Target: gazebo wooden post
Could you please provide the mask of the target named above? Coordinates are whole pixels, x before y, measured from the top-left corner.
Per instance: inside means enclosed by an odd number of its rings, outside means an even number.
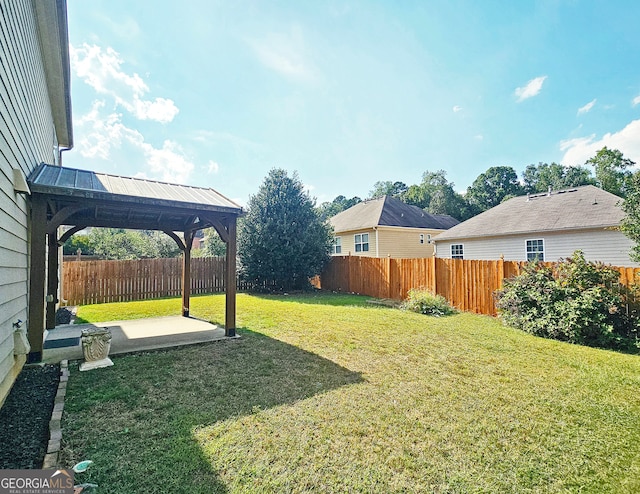
[[[228,235],[226,247],[226,257],[225,290],[226,296],[225,319],[225,336],[232,337],[236,335],[236,254],[237,250],[236,227],[236,217],[232,216],[228,221],[227,231]]]
[[[58,300],[58,291],[59,281],[58,277],[59,261],[59,249],[56,228],[53,232],[49,231],[48,236],[47,276],[46,322],[45,329],[55,329],[55,319],[56,307]]]
[[[33,194],[31,201],[31,229],[29,293],[28,318],[27,322],[29,343],[31,348],[27,362],[31,363],[41,361],[43,348],[44,322],[44,302],[46,258],[46,220],[47,206],[44,197],[39,194]]]
[[[189,317],[190,305],[191,281],[191,251],[194,235],[194,231],[185,231],[184,234],[185,247],[183,251],[183,265],[182,288],[182,313],[183,317]]]

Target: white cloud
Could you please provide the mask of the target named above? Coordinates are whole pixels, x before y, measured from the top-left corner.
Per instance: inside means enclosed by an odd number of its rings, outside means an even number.
[[[210,160],[207,166],[207,170],[209,174],[217,174],[219,170],[219,164],[216,162],[212,160]]]
[[[578,109],[577,114],[580,115],[586,113],[588,113],[594,106],[597,100],[595,99],[594,99]]]
[[[640,95],[637,95],[632,101],[633,106],[640,104]]]
[[[564,152],[562,163],[565,165],[583,165],[587,160],[595,155],[598,150],[605,146],[611,148],[620,150],[626,157],[637,163],[640,163],[640,120],[633,120],[618,132],[605,134],[602,138],[596,139],[595,134],[587,137],[580,137],[560,142],[560,150]]]
[[[152,170],[162,181],[180,183],[185,183],[189,177],[194,168],[193,163],[188,160],[184,151],[177,142],[165,140],[161,149],[154,148],[153,146],[143,141],[133,143],[143,151],[148,164]]]
[[[455,105],[452,109],[454,113],[460,112],[462,109],[462,107],[458,105]]]
[[[475,135],[474,138],[475,139],[479,141],[482,141],[484,138],[485,137],[481,134],[477,134],[479,135]]]
[[[529,81],[525,86],[516,88],[515,95],[518,97],[517,102],[525,101],[524,100],[535,96],[539,94],[542,88],[544,82],[547,78],[547,76],[540,76]]]
[[[117,113],[112,113],[108,115],[102,115],[101,111],[105,106],[105,101],[94,101],[92,108],[87,114],[82,116],[74,122],[74,128],[76,135],[76,144],[75,148],[84,158],[97,158],[105,160],[109,159],[112,147],[120,148],[123,138],[127,136],[133,140],[137,139],[137,131],[128,128],[123,125],[121,121],[121,115]]]
[[[164,123],[171,122],[179,111],[172,100],[164,98],[157,98],[150,100],[143,98],[150,90],[142,78],[136,73],[130,75],[121,70],[122,60],[119,54],[109,46],[104,50],[98,46],[84,43],[79,47],[70,46],[70,55],[73,71],[99,94],[112,97],[116,103],[141,120],[152,120]]]
[[[76,134],[77,138],[76,149],[83,157],[107,160],[111,158],[112,149],[121,149],[127,143],[144,155],[141,160],[147,164],[149,169],[141,172],[146,178],[147,170],[153,178],[169,182],[186,183],[193,170],[194,166],[178,143],[166,139],[161,148],[157,148],[148,143],[140,132],[124,125],[121,120],[121,114],[113,113],[106,115],[101,114],[106,103],[99,101],[95,101],[89,113],[79,118],[76,122]]]
[[[308,57],[305,51],[305,43],[302,29],[298,26],[293,26],[289,32],[270,33],[265,38],[249,40],[248,42],[255,53],[259,61],[268,68],[275,71],[288,78],[297,80],[310,81],[316,80],[316,71],[312,64],[308,61]]]

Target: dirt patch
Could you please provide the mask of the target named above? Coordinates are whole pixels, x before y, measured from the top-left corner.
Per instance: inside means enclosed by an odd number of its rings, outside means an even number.
[[[0,411],[0,469],[36,469],[41,468],[47,448],[49,437],[49,424],[59,381],[60,370],[58,365],[43,365],[25,366],[16,381]]]

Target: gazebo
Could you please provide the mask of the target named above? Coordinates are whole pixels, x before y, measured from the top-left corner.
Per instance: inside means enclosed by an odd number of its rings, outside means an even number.
[[[87,227],[106,227],[163,231],[172,238],[183,252],[182,293],[182,316],[189,317],[191,249],[194,235],[197,230],[214,227],[226,245],[225,289],[226,293],[225,336],[235,336],[236,288],[236,219],[244,213],[241,207],[213,189],[180,185],[130,177],[117,176],[41,163],[27,179],[31,194],[31,240],[28,321],[28,335],[31,348],[29,362],[39,362],[42,357],[44,329],[55,328],[55,315],[59,286],[59,247],[73,234]],[[58,237],[59,227],[64,225],[72,227]]]

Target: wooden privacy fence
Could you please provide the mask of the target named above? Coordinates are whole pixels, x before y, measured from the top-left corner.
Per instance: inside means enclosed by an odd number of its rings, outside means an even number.
[[[163,258],[159,259],[129,260],[69,261],[63,262],[62,275],[62,298],[69,305],[79,305],[96,303],[130,301],[175,296],[180,296],[182,292],[182,258]],[[191,294],[197,294],[221,292],[225,290],[224,282],[225,262],[223,256],[191,259]]]
[[[519,274],[525,262],[497,260],[491,261],[435,258],[405,259],[375,258],[352,256],[333,257],[315,285],[328,290],[358,293],[378,298],[386,298],[403,301],[411,288],[425,288],[446,298],[450,304],[464,311],[490,315],[497,315],[494,299],[494,292],[502,287],[503,280]],[[620,280],[623,285],[629,286],[633,283],[640,268],[615,267],[620,273]],[[550,266],[554,263],[545,263]]]

